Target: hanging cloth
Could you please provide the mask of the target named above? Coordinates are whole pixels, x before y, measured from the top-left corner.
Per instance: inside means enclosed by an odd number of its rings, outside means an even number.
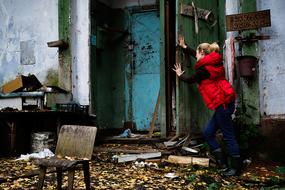
[[[229,81],[232,86],[233,84],[234,79],[235,65],[235,54],[234,39],[235,38],[231,37],[225,40],[224,51],[224,65],[226,73],[226,77],[228,81]]]

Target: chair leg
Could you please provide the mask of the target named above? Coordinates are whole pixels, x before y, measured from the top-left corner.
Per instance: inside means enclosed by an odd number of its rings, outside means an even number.
[[[84,162],[83,165],[84,179],[85,184],[86,188],[86,190],[90,190],[90,177],[89,166],[89,162],[87,161],[88,162]]]
[[[44,183],[46,171],[46,167],[42,166],[40,166],[39,171],[40,172],[39,175],[39,179],[37,187],[37,190],[42,190]]]
[[[75,169],[74,168],[70,168],[72,169],[68,170],[68,188],[66,189],[71,190],[73,189],[74,177],[75,173]]]
[[[62,168],[56,168],[57,176],[57,189],[60,190],[62,189]]]

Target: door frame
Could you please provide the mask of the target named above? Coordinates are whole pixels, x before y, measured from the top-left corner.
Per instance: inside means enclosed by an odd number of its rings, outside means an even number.
[[[161,87],[160,91],[161,95],[161,100],[160,107],[161,111],[160,115],[161,121],[161,138],[168,137],[171,131],[172,111],[172,86],[173,76],[172,66],[175,61],[175,40],[176,26],[175,28],[176,20],[176,1],[170,0],[160,0],[160,7],[161,29]]]

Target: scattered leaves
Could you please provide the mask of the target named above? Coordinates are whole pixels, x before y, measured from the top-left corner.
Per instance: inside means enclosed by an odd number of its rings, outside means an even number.
[[[199,166],[190,166],[166,163],[163,162],[158,164],[158,168],[150,167],[137,167],[134,162],[122,163],[116,163],[112,162],[112,153],[98,152],[94,159],[90,163],[90,171],[91,185],[92,189],[108,190],[112,189],[125,190],[170,190],[199,189],[203,190],[230,189],[258,189],[268,187],[280,188],[284,183],[285,180],[284,167],[263,164],[262,162],[253,163],[245,170],[241,176],[237,177],[232,177],[226,178],[222,177],[217,169],[211,167],[207,168]],[[0,159],[0,188],[5,190],[16,189],[36,189],[36,185],[38,180],[37,168],[33,161],[28,162],[24,161],[15,161],[15,157],[8,159]],[[44,189],[56,189],[56,177],[55,173],[47,173],[44,185]],[[74,182],[74,189],[85,189],[84,176],[82,171],[76,171]],[[63,188],[67,188],[67,173],[64,171],[63,184]],[[172,178],[164,176],[168,173],[174,173],[178,177]]]

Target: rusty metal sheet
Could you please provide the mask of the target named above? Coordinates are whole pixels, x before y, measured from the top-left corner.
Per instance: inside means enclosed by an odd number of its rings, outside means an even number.
[[[261,11],[245,13],[231,15],[227,15],[226,18],[226,31],[236,31],[243,30],[256,29],[262,27],[267,27],[271,26],[270,10],[265,10]]]

